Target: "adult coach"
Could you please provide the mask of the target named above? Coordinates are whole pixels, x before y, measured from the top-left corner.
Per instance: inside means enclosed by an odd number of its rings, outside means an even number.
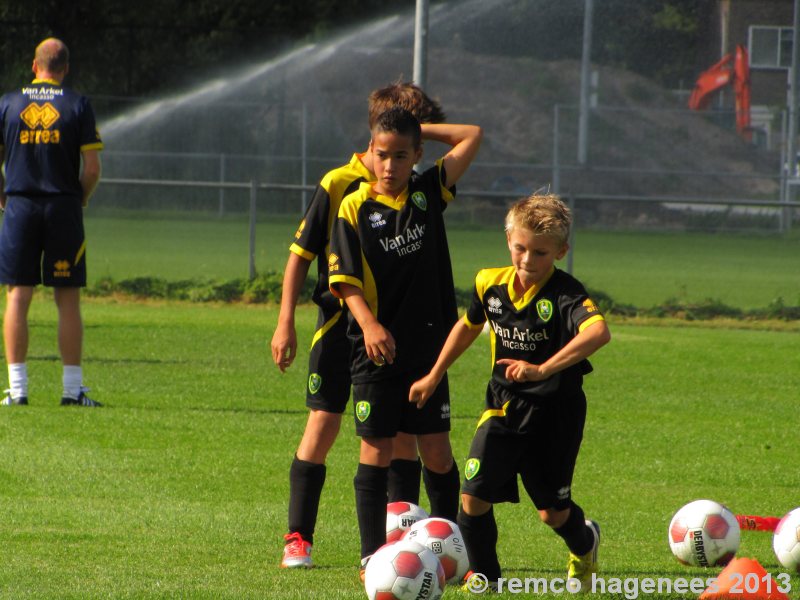
[[[87,397],[82,380],[81,359],[83,331],[80,309],[80,288],[86,286],[85,244],[82,212],[99,181],[101,170],[99,152],[103,145],[96,128],[93,110],[86,98],[61,85],[69,70],[69,51],[59,39],[47,38],[36,47],[32,69],[36,77],[30,85],[0,97],[0,157],[5,163],[4,175],[0,172],[0,207],[5,210],[0,238],[0,282],[9,286],[3,328],[10,387],[0,405],[28,405],[28,380],[26,362],[29,335],[27,317],[35,286],[41,283],[54,289],[54,297],[58,312],[58,343],[63,365],[63,390],[61,405],[96,407],[102,405]]]

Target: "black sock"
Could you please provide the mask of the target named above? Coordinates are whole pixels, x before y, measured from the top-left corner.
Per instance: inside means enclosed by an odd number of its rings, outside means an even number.
[[[460,481],[458,469],[454,460],[451,468],[447,473],[441,474],[431,471],[424,466],[422,470],[424,482],[431,507],[430,514],[434,517],[444,518],[454,522],[458,518]]]
[[[399,501],[410,502],[419,505],[421,464],[420,460],[395,459],[390,462],[388,477],[388,502],[395,502]]]
[[[492,507],[488,512],[479,516],[469,516],[462,510],[458,513],[457,522],[465,542],[471,570],[485,575],[490,582],[495,582],[500,578],[501,570],[496,551],[496,546],[498,538],[498,531]]]
[[[299,532],[305,541],[313,544],[313,538],[320,500],[321,493],[326,475],[326,466],[301,460],[295,456],[290,468],[290,492],[288,518],[289,533]]]
[[[380,467],[359,463],[354,481],[357,515],[361,541],[361,559],[371,555],[381,546],[386,543],[386,516],[388,467]]]
[[[554,528],[555,533],[562,537],[571,552],[578,556],[584,555],[591,551],[594,544],[594,537],[590,530],[585,523],[585,518],[583,510],[576,504],[572,501],[570,514],[565,523],[560,528]]]

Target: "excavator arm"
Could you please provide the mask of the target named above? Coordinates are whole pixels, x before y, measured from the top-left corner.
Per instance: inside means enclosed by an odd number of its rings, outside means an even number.
[[[688,105],[691,110],[702,110],[708,107],[714,93],[727,85],[732,85],[735,95],[737,132],[750,142],[752,133],[750,126],[750,82],[748,57],[746,48],[742,45],[738,45],[735,54],[727,54],[717,63],[701,74],[698,78],[689,99]]]

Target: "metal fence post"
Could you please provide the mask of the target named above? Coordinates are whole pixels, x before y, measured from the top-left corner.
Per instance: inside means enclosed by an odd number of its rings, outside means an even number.
[[[558,194],[560,191],[560,178],[559,155],[559,106],[557,103],[554,107],[553,134],[553,148],[552,171],[552,185],[553,193]]]
[[[220,186],[219,191],[219,200],[218,217],[221,218],[224,216],[225,210],[225,190],[224,186]],[[224,183],[226,177],[225,170],[226,166],[225,155],[220,153],[219,158],[219,177],[220,183]]]
[[[306,103],[302,103],[301,120],[301,185],[305,186],[307,182],[307,166],[308,162],[307,149],[307,107]],[[308,202],[307,193],[304,188],[301,192],[301,196],[302,214],[305,215]]]
[[[249,279],[252,280],[256,278],[255,253],[256,231],[256,211],[257,189],[257,185],[255,180],[250,180],[250,195],[249,218]]]
[[[576,214],[575,207],[575,197],[569,194],[567,201],[568,206],[572,215],[572,224],[569,231],[569,237],[568,242],[569,246],[567,256],[567,271],[569,274],[573,274],[574,257],[575,235]]]

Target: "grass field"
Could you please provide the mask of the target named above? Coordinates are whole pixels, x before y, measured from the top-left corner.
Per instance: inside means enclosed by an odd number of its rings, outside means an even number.
[[[284,376],[269,362],[268,344],[278,312],[274,306],[260,306],[90,300],[85,303],[85,375],[94,397],[108,405],[100,410],[62,409],[53,302],[47,294],[37,294],[31,314],[30,406],[0,410],[0,498],[2,502],[0,592],[2,598],[187,598],[364,599],[357,577],[358,540],[351,489],[358,447],[350,417],[331,455],[315,543],[316,570],[301,573],[277,569],[287,517],[288,468],[306,418],[304,399],[306,348],[316,316],[311,306],[298,310],[301,353],[295,366]],[[717,572],[681,567],[669,552],[665,530],[673,512],[690,500],[709,496],[743,514],[780,515],[800,504],[800,473],[797,469],[800,373],[800,323],[773,325],[716,321],[702,324],[663,320],[611,322],[614,340],[593,359],[597,371],[586,380],[591,411],[575,480],[575,497],[603,527],[602,568],[605,577],[711,577]],[[726,235],[577,232],[574,271],[592,288],[605,291],[617,301],[648,307],[672,297],[689,302],[711,297],[739,308],[763,307],[779,296],[788,304],[800,304],[800,238]],[[247,275],[248,233],[245,221],[121,219],[94,217],[87,217],[90,278],[154,276],[170,280],[200,278],[224,280]],[[509,577],[561,577],[566,559],[563,547],[525,504],[498,506],[501,560]],[[461,464],[467,451],[489,371],[487,338],[482,338],[451,370],[454,451]],[[497,230],[453,227],[449,232],[457,286],[469,289],[476,268],[508,262],[501,232]],[[297,220],[279,219],[259,224],[256,263],[260,271],[281,271]],[[740,556],[754,556],[773,574],[782,571],[772,553],[769,533],[744,532]],[[641,595],[673,600],[686,595]]]
[[[267,346],[276,317],[275,307],[90,301],[85,304],[86,335],[85,374],[94,396],[108,405],[98,410],[58,408],[60,368],[55,351],[55,315],[49,298],[38,296],[32,309],[31,406],[0,411],[0,498],[2,502],[0,598],[175,598],[364,599],[357,577],[358,538],[353,508],[352,478],[357,460],[357,443],[349,417],[330,457],[315,547],[316,569],[309,572],[282,571],[278,567],[286,521],[289,464],[304,423],[305,346],[296,366],[283,376],[269,363]],[[750,330],[669,323],[611,322],[614,340],[593,359],[596,371],[587,380],[590,413],[574,486],[575,497],[603,527],[602,570],[605,577],[712,577],[717,571],[683,568],[669,553],[665,530],[673,512],[690,500],[709,496],[743,514],[780,515],[800,504],[800,473],[797,468],[800,373],[800,341],[796,331]],[[566,550],[524,503],[498,507],[501,560],[509,577],[562,577]],[[453,449],[462,463],[480,408],[488,369],[488,338],[481,338],[451,371],[453,403]],[[782,571],[772,553],[769,533],[743,532],[740,556],[754,556],[773,574]],[[299,338],[309,341],[315,315],[312,308],[299,309]],[[676,600],[685,594],[641,596]],[[796,597],[800,579],[792,579]],[[448,589],[445,599],[459,594]]]
[[[800,305],[800,236],[757,236],[686,233],[621,233],[578,230],[575,243],[574,273],[590,288],[606,292],[617,302],[648,308],[673,298],[686,302],[696,302],[711,298],[737,308],[763,308],[780,296],[787,305]],[[171,280],[197,278],[229,279],[248,275],[248,225],[242,220],[194,220],[114,219],[89,216],[87,222],[90,281],[109,275],[117,280],[137,276],[156,276]],[[508,258],[500,223],[493,228],[451,227],[448,232],[457,287],[470,290],[478,268],[507,265]],[[282,271],[298,219],[281,218],[258,224],[255,261],[258,271]]]

